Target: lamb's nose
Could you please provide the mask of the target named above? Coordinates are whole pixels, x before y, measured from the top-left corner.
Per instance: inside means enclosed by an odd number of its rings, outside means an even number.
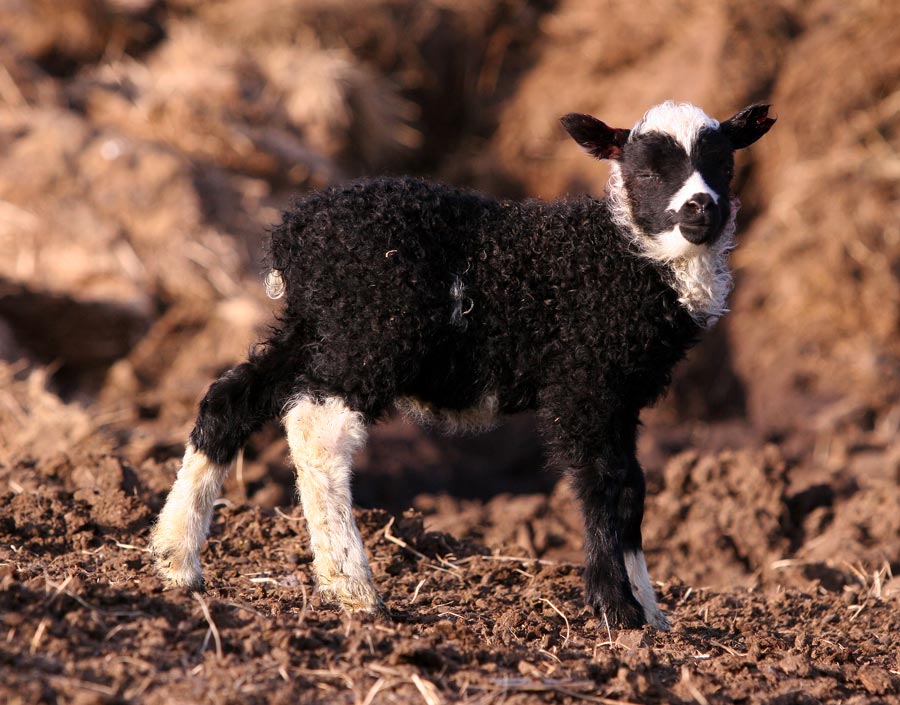
[[[692,212],[697,215],[702,215],[711,209],[714,202],[711,196],[706,193],[696,193],[687,201],[686,206],[689,213]]]

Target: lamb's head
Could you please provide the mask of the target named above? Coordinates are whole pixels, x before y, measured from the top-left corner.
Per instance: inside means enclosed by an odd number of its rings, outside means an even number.
[[[730,184],[733,176],[733,151],[748,146],[764,135],[776,121],[768,116],[768,105],[752,105],[721,124],[694,105],[669,101],[651,108],[631,130],[612,128],[590,115],[570,114],[561,119],[565,128],[582,147],[595,157],[612,160],[611,195],[636,234],[657,241],[656,249],[672,258],[688,255],[699,247],[715,245],[732,217]]]
[[[612,128],[590,115],[568,114],[561,119],[566,130],[587,152],[598,158],[611,160],[612,170],[609,187],[609,197],[613,218],[644,256],[670,265],[682,302],[703,325],[708,325],[724,312],[725,297],[730,287],[730,279],[722,257],[733,245],[734,220],[739,204],[731,191],[735,150],[749,146],[765,134],[776,121],[768,116],[769,105],[751,105],[725,121],[719,122],[691,104],[669,102],[650,108],[631,130]]]

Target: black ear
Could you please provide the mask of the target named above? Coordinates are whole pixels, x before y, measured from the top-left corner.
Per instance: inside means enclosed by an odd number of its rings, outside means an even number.
[[[721,123],[721,130],[731,141],[734,149],[742,149],[752,144],[765,135],[776,121],[776,119],[768,117],[768,111],[771,106],[766,104],[754,104],[744,109],[729,119]]]
[[[621,159],[623,149],[631,131],[626,129],[611,128],[601,121],[589,115],[584,114],[570,113],[559,119],[562,125],[576,142],[588,153],[600,159]]]

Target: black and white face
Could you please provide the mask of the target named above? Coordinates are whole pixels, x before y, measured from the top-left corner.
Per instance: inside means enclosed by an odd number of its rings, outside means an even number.
[[[749,145],[764,135],[775,121],[767,116],[768,106],[751,106],[721,124],[692,105],[667,102],[650,109],[632,130],[610,128],[591,116],[571,114],[563,118],[563,124],[572,136],[586,151],[600,158],[613,160],[613,184],[623,192],[612,195],[626,208],[629,225],[637,234],[652,241],[652,249],[660,259],[677,259],[715,245],[732,219],[730,184],[734,168],[734,151]]]
[[[667,240],[677,249],[681,239],[692,245],[709,245],[717,240],[730,217],[730,185],[733,173],[733,149],[719,129],[702,128],[687,147],[670,134],[657,131],[646,132],[625,145],[620,163],[621,174],[632,218],[642,233],[660,241]]]

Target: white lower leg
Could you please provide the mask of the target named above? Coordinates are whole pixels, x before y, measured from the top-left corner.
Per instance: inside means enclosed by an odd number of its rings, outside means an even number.
[[[207,537],[213,510],[213,504],[218,496],[227,471],[227,467],[213,464],[206,455],[188,443],[182,465],[152,533],[151,546],[159,572],[171,584],[182,587],[197,588],[201,586],[202,580],[199,552]]]
[[[361,415],[352,411],[338,398],[333,397],[317,402],[309,397],[301,397],[291,406],[284,419],[291,455],[297,471],[298,489],[309,532],[314,559],[313,565],[320,591],[325,597],[338,602],[347,610],[375,611],[382,604],[375,588],[365,550],[353,516],[350,481],[353,453],[365,444],[366,430]]]
[[[642,550],[628,551],[624,553],[625,563],[634,596],[642,607],[647,623],[659,630],[667,631],[670,626],[667,620],[657,605],[655,592],[652,586],[647,568],[644,554]]]

